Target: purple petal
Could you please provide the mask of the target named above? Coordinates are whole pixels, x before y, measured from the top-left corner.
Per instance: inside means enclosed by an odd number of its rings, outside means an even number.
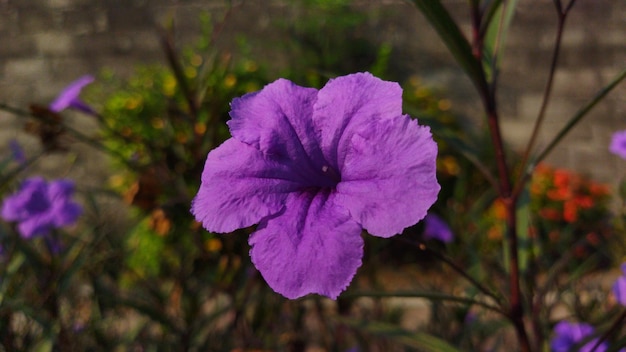
[[[402,115],[402,90],[397,83],[384,81],[377,78],[368,73],[358,73],[332,79],[319,91],[317,101],[314,107],[313,122],[319,135],[322,152],[333,168],[343,164],[344,153],[352,142],[353,135],[360,129],[363,124],[369,124],[374,121],[396,117]]]
[[[22,237],[26,239],[29,239],[34,237],[48,234],[52,228],[52,222],[50,218],[45,215],[40,216],[32,216],[18,223],[18,230]]]
[[[439,240],[446,243],[453,242],[454,236],[449,226],[437,215],[433,213],[428,213],[424,219],[425,228],[423,236],[427,239],[434,239]]]
[[[69,107],[87,114],[94,115],[96,114],[95,110],[90,106],[81,100],[77,98],[70,103]]]
[[[352,132],[351,144],[345,147],[345,159],[341,167],[341,182],[337,185],[338,203],[349,210],[353,218],[374,236],[388,237],[401,232],[404,228],[413,225],[425,217],[428,210],[436,200],[440,188],[436,178],[436,165],[437,147],[432,138],[429,128],[418,125],[416,120],[412,120],[407,116],[399,115],[393,118],[373,120]]]
[[[283,207],[287,194],[301,187],[302,183],[300,176],[294,173],[289,166],[281,164],[269,159],[256,149],[235,139],[231,138],[209,153],[204,168],[201,185],[197,195],[193,201],[191,211],[199,222],[209,231],[224,233],[255,224],[265,217],[279,212]]]
[[[74,182],[71,180],[61,179],[54,181],[50,182],[48,190],[49,195],[52,199],[61,198],[67,198],[72,196],[74,192]]]
[[[615,296],[617,300],[621,305],[626,306],[626,275],[618,278],[615,282],[612,288],[612,291]]]
[[[317,89],[301,87],[285,79],[280,79],[262,88],[264,89],[233,100],[230,114],[232,118],[228,123],[233,137],[238,140],[248,144],[276,160],[288,160],[301,168],[306,168],[302,173],[309,173],[322,167],[324,163],[317,142],[311,119],[313,108],[317,95]]]
[[[57,97],[49,106],[50,110],[58,113],[66,109],[76,102],[78,99],[82,89],[87,85],[91,83],[95,80],[93,76],[89,75],[85,75],[74,81],[67,86]]]
[[[312,293],[324,295],[334,299],[347,287],[360,265],[363,252],[363,241],[360,235],[361,227],[333,203],[331,192],[302,192],[290,194],[286,201],[286,205],[283,211],[275,216],[263,220],[249,241],[252,248],[250,252],[252,260],[271,288],[288,298],[293,299]]]
[[[559,352],[567,352],[590,336],[594,334],[594,330],[591,325],[584,323],[570,323],[566,321],[560,321],[554,328],[555,335],[552,339],[550,345],[552,351]],[[598,340],[596,339],[592,339],[579,349],[581,351],[590,352]],[[607,343],[601,343],[595,351],[604,352],[607,348]]]
[[[22,203],[21,198],[15,195],[8,197],[4,199],[1,210],[0,214],[4,220],[9,221],[17,221],[21,219],[21,215],[22,213],[19,205]]]
[[[68,200],[59,204],[55,204],[55,205],[52,211],[53,222],[56,227],[60,227],[70,225],[75,223],[78,219],[82,213],[82,207],[77,203]]]
[[[13,160],[20,164],[25,164],[27,160],[24,151],[18,141],[12,138],[9,142],[9,146],[11,150],[12,154]]]
[[[616,155],[622,157],[620,158],[626,159],[626,130],[622,130],[624,131],[619,131],[614,133],[609,147],[609,151]]]
[[[37,177],[33,177],[22,182],[19,190],[14,194],[5,198],[3,202],[1,216],[8,221],[21,221],[29,217],[34,212],[36,212],[36,208],[47,207],[45,199],[41,198],[45,197],[46,189],[46,182],[43,178]]]
[[[2,216],[5,220],[18,222],[18,231],[25,238],[31,238],[35,236],[46,235],[51,229],[73,224],[78,218],[82,211],[81,206],[70,199],[73,192],[73,182],[68,180],[60,180],[47,183],[42,177],[34,177],[24,181],[18,191],[5,199],[2,208]]]

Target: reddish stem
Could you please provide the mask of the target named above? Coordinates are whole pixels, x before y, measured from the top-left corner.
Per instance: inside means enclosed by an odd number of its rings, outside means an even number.
[[[526,352],[531,352],[529,339],[523,322],[524,312],[521,293],[519,265],[516,210],[517,196],[512,194],[512,188],[501,131],[499,124],[499,117],[497,112],[496,89],[496,82],[494,81],[490,84],[486,84],[484,89],[478,89],[486,113],[490,133],[494,149],[499,179],[498,194],[504,203],[506,211],[506,224],[509,249],[509,266],[510,272],[509,277],[510,303],[508,316],[514,327],[517,335],[521,351]],[[482,16],[478,7],[475,2],[471,8],[471,13],[473,29],[472,53],[479,62],[483,62],[483,55],[484,37],[480,30]],[[485,81],[487,80],[484,70],[481,64],[481,73]]]

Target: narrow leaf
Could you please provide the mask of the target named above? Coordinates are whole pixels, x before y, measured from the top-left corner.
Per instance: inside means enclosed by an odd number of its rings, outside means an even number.
[[[626,77],[626,69],[624,69],[607,85],[597,92],[595,96],[573,116],[570,120],[543,151],[534,159],[529,170],[531,170],[549,154],[554,148],[570,131],[582,118],[586,116],[589,111],[594,107]]]
[[[502,61],[503,49],[503,45],[506,41],[506,37],[519,0],[498,0],[491,3],[483,19],[483,23],[481,25],[481,29],[486,28],[484,43],[485,47],[485,53],[489,53],[492,57],[488,58],[494,62],[492,69],[497,69],[498,63]]]
[[[482,307],[502,314],[502,311],[497,307],[491,304],[468,297],[462,297],[444,294],[438,292],[420,291],[397,291],[393,292],[375,291],[358,291],[354,292],[348,292],[343,294],[342,297],[364,297],[387,298],[425,298],[431,300],[453,302],[470,305],[477,305]]]
[[[413,0],[413,2],[430,23],[439,35],[457,62],[462,68],[479,91],[485,92],[488,91],[480,62],[473,55],[471,46],[451,16],[439,0]]]
[[[458,349],[452,346],[442,339],[426,333],[416,332],[410,332],[391,324],[380,322],[373,322],[341,317],[337,317],[337,321],[350,327],[373,335],[383,337],[408,347],[415,348],[427,352],[458,352]]]

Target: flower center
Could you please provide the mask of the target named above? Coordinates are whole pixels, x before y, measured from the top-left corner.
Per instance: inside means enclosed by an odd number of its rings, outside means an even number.
[[[321,169],[322,173],[329,179],[332,181],[333,185],[334,186],[341,181],[341,176],[334,169],[327,165],[323,165]]]
[[[42,213],[48,210],[50,206],[50,203],[48,198],[43,190],[37,190],[32,193],[26,204],[26,208],[30,214],[37,214]]]

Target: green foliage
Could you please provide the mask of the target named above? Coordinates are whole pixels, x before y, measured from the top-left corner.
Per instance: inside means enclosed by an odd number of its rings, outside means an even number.
[[[280,76],[288,78],[297,83],[305,86],[320,87],[330,78],[350,73],[368,70],[381,76],[384,72],[391,48],[387,45],[378,45],[369,38],[365,37],[360,31],[367,17],[366,13],[354,7],[353,1],[347,0],[298,0],[293,3],[291,16],[277,22],[278,26],[288,39],[275,44],[289,56],[289,65],[280,68]]]

